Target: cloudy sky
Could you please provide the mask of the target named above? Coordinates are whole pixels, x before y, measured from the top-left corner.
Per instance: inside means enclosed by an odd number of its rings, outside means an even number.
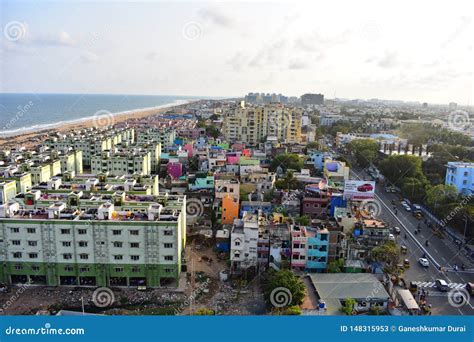
[[[426,1],[357,1],[268,2],[121,2],[33,2],[1,1],[1,18],[0,92],[158,94],[212,96],[239,96],[251,91],[279,92],[298,96],[306,92],[322,92],[328,97],[401,99],[443,103],[454,102],[473,105],[474,20],[470,1],[445,2],[443,6]]]

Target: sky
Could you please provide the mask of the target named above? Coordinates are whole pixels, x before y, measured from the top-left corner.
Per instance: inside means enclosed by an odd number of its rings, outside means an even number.
[[[249,92],[273,92],[296,96],[309,92],[322,93],[327,97],[396,99],[434,103],[474,104],[474,31],[473,8],[469,1],[444,2],[440,4],[432,1],[336,1],[229,2],[225,1],[203,2],[71,1],[57,2],[35,1],[1,1],[0,10],[1,31],[0,40],[0,92],[141,94],[201,96],[241,96]]]

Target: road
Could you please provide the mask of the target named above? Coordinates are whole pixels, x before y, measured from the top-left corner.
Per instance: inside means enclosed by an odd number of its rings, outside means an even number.
[[[406,211],[399,203],[399,198],[397,194],[387,193],[383,185],[377,183],[376,192],[376,199],[381,209],[378,218],[393,226],[401,227],[401,234],[396,236],[397,243],[407,246],[408,252],[406,256],[409,260],[411,267],[404,273],[404,277],[407,282],[413,281],[430,292],[427,301],[433,305],[433,314],[441,315],[474,315],[474,298],[470,298],[470,302],[460,307],[449,305],[448,292],[441,292],[436,289],[435,283],[436,279],[444,279],[452,289],[456,288],[461,292],[467,282],[474,282],[474,270],[471,264],[459,253],[459,249],[447,238],[441,239],[434,235],[432,230],[425,225],[423,220],[417,220],[411,213]],[[455,264],[459,266],[464,263],[467,267],[466,272],[458,271],[441,272],[439,266],[451,269]],[[361,179],[370,179],[369,175],[360,170],[356,171],[351,170],[352,178]],[[430,267],[424,268],[417,261],[424,253],[430,261]],[[397,200],[397,214],[395,214],[392,200]],[[414,234],[419,224],[421,225],[421,233]],[[425,240],[429,240],[429,246],[425,246]]]

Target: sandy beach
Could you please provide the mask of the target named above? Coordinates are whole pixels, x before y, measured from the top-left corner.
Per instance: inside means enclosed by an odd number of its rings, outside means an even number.
[[[141,119],[162,114],[171,110],[176,111],[184,110],[189,104],[196,101],[189,101],[183,104],[168,105],[162,108],[142,109],[129,111],[124,113],[110,114],[106,114],[95,117],[86,118],[82,121],[78,122],[65,123],[53,128],[43,129],[43,130],[27,132],[16,135],[0,137],[0,149],[9,149],[17,147],[22,147],[31,148],[39,144],[40,144],[52,134],[58,132],[65,133],[74,130],[95,127],[108,126],[126,122],[132,123]]]

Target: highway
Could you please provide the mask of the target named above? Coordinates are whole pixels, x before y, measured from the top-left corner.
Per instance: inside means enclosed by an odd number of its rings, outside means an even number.
[[[435,285],[436,279],[444,279],[449,284],[450,288],[462,290],[467,282],[474,282],[474,267],[464,256],[459,254],[459,249],[449,238],[441,239],[434,235],[432,229],[425,225],[424,219],[418,220],[400,205],[398,194],[387,193],[383,185],[377,183],[375,194],[375,199],[381,209],[378,218],[386,222],[392,227],[396,226],[401,228],[401,234],[395,236],[398,244],[407,246],[408,252],[406,256],[410,262],[410,268],[402,275],[407,282],[413,281],[430,292],[427,301],[433,305],[433,315],[454,315],[458,314],[465,315],[474,315],[474,298],[471,298],[469,303],[460,307],[449,305],[447,292],[439,292]],[[356,171],[351,169],[352,178],[369,180],[370,176],[362,170]],[[429,260],[431,265],[426,268],[419,264],[418,260],[424,253]],[[440,267],[451,269],[455,265],[459,266],[459,271],[440,272]],[[391,200],[396,200],[397,214],[395,214],[394,207]],[[422,233],[414,233],[420,223]],[[467,268],[465,272],[461,271],[460,266],[464,263]],[[425,246],[425,240],[429,240],[429,246]]]

